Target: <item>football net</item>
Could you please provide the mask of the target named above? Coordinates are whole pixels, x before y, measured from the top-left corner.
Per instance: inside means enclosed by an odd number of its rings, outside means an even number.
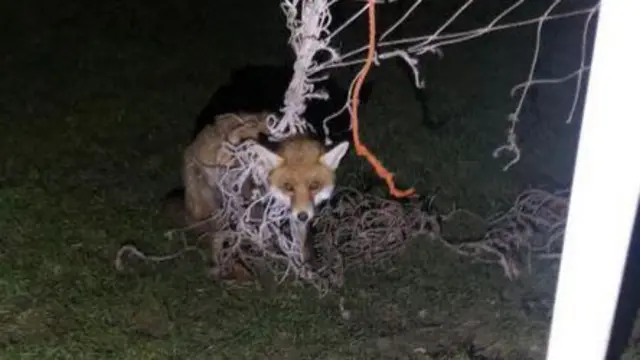
[[[238,261],[252,269],[259,268],[277,276],[281,280],[291,278],[311,284],[323,293],[335,286],[342,286],[345,269],[352,266],[381,264],[402,251],[413,238],[426,236],[441,242],[461,255],[500,266],[511,280],[530,267],[533,257],[557,258],[560,249],[567,209],[568,190],[553,193],[533,189],[522,194],[508,211],[483,220],[487,231],[467,241],[447,239],[441,228],[461,215],[477,216],[463,209],[453,209],[447,214],[431,212],[432,197],[422,197],[406,202],[377,197],[349,188],[338,188],[334,200],[315,217],[312,224],[319,262],[313,266],[303,261],[300,237],[302,232],[289,222],[287,208],[268,193],[267,175],[263,170],[251,140],[236,145],[224,144],[224,150],[240,165],[220,172],[218,184],[224,199],[224,210],[214,219],[222,230],[205,238],[214,248],[215,273],[232,271]],[[390,192],[396,199],[412,195],[413,189],[396,189],[391,173],[359,138],[358,91],[371,67],[383,65],[391,59],[401,59],[411,70],[414,85],[421,89],[425,84],[419,65],[420,57],[435,55],[442,57],[450,46],[473,40],[490,33],[524,27],[535,27],[536,33],[527,76],[521,83],[514,85],[512,95],[518,98],[512,114],[505,114],[506,139],[503,144],[497,144],[493,156],[504,159],[504,171],[517,164],[522,155],[518,143],[518,126],[526,100],[535,86],[575,81],[572,105],[566,119],[570,122],[577,108],[581,88],[588,69],[589,27],[599,9],[599,2],[586,5],[570,0],[552,0],[531,17],[509,20],[522,7],[538,0],[514,0],[500,8],[484,26],[462,31],[450,31],[471,8],[486,6],[486,1],[466,0],[439,24],[430,24],[432,32],[394,38],[402,24],[412,17],[424,1],[415,0],[386,27],[380,29],[375,15],[406,0],[387,1],[377,0],[282,0],[281,5],[290,35],[288,42],[295,54],[292,79],[283,100],[283,116],[270,115],[268,123],[270,134],[276,140],[310,130],[304,115],[309,99],[327,99],[329,95],[313,85],[325,79],[333,68],[350,67],[359,69],[349,89],[349,95],[340,111],[350,113],[355,150],[387,184]],[[569,19],[581,19],[583,27],[579,58],[571,72],[552,78],[537,77],[544,26],[549,23]],[[351,49],[339,48],[340,37],[363,18],[368,25],[368,43]],[[340,24],[333,23],[333,11],[347,3],[358,8]],[[130,247],[119,252],[117,266],[122,266],[120,257],[125,251],[152,260],[166,260],[147,256]],[[337,113],[323,120],[325,133],[329,131],[327,124],[337,117]],[[247,184],[255,184],[249,196],[246,190]],[[559,12],[562,5],[574,8]]]

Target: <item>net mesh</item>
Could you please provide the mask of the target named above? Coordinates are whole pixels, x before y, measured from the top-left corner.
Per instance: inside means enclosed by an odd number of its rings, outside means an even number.
[[[488,226],[484,235],[462,241],[449,240],[443,233],[443,226],[460,214],[469,212],[456,209],[448,214],[436,214],[425,210],[431,199],[402,202],[378,197],[347,188],[339,188],[331,202],[314,218],[312,235],[320,261],[313,266],[302,261],[300,242],[301,231],[288,221],[288,209],[269,193],[267,177],[252,140],[237,143],[223,143],[223,152],[234,161],[235,166],[216,170],[217,184],[223,199],[223,209],[215,220],[220,230],[204,237],[212,246],[216,273],[232,271],[238,260],[250,268],[265,269],[282,280],[290,276],[311,284],[324,294],[333,286],[342,286],[345,268],[367,264],[379,264],[402,252],[412,238],[426,235],[441,242],[458,253],[485,262],[498,264],[509,278],[517,278],[523,269],[529,268],[533,257],[555,258],[564,229],[568,194],[531,190],[522,194],[508,212],[482,221]],[[527,78],[513,88],[513,94],[518,96],[517,108],[508,116],[507,141],[494,151],[495,158],[510,152],[513,156],[504,166],[505,171],[518,162],[521,156],[516,134],[524,102],[532,86],[577,80],[573,103],[566,122],[573,118],[585,72],[590,68],[587,62],[588,28],[599,8],[599,2],[563,12],[556,11],[565,0],[554,0],[537,15],[530,18],[510,21],[505,20],[528,1],[518,0],[500,10],[484,26],[464,31],[447,32],[471,6],[482,6],[479,1],[467,0],[430,33],[392,40],[399,27],[421,6],[422,0],[416,0],[388,27],[382,31],[376,44],[375,64],[394,58],[403,59],[412,70],[416,88],[425,86],[418,67],[418,58],[426,54],[436,54],[441,57],[448,46],[475,39],[489,33],[533,25],[537,29],[533,53]],[[357,4],[354,0],[282,0],[281,5],[290,34],[289,43],[296,56],[293,75],[283,102],[283,117],[269,115],[267,123],[270,136],[276,140],[311,130],[302,115],[309,98],[326,99],[329,95],[315,89],[314,83],[325,78],[330,69],[363,64],[367,46],[342,51],[334,45],[339,36],[372,6],[373,1],[365,2],[341,24],[332,24],[332,8],[347,1]],[[543,27],[546,23],[569,18],[584,19],[580,58],[573,71],[556,78],[536,78]],[[147,256],[128,246],[118,254],[117,266],[121,269],[123,253]],[[351,111],[351,88],[341,112]],[[331,142],[327,124],[337,113],[324,120],[327,143]],[[380,7],[394,5],[378,2]],[[236,121],[247,122],[241,115]],[[319,60],[318,54],[328,55]],[[146,257],[152,260],[167,259]]]

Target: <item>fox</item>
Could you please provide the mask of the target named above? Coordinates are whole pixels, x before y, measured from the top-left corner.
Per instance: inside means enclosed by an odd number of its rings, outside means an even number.
[[[227,82],[215,90],[196,118],[190,141],[183,153],[181,166],[182,186],[174,188],[163,196],[160,212],[178,227],[185,227],[197,235],[215,232],[218,228],[214,221],[204,221],[220,211],[222,206],[220,195],[211,182],[215,181],[216,167],[235,165],[220,150],[225,141],[235,144],[250,140],[263,144],[256,148],[270,168],[269,191],[278,199],[290,207],[290,216],[305,232],[323,200],[333,193],[335,170],[351,144],[350,116],[346,110],[329,122],[329,134],[324,131],[323,120],[342,108],[349,92],[331,77],[315,83],[316,88],[324,90],[330,94],[330,100],[310,99],[302,116],[313,130],[305,136],[297,136],[272,145],[263,140],[269,136],[265,118],[270,114],[282,116],[283,100],[293,74],[293,67],[291,61],[280,65],[266,64],[250,64],[233,70]],[[366,104],[372,94],[373,84],[367,80],[360,92],[360,104]],[[320,140],[328,137],[338,146],[327,149]],[[292,149],[299,149],[301,155],[296,155]],[[308,172],[300,171],[304,167]]]
[[[312,260],[313,252],[306,236],[309,224],[317,212],[317,208],[331,198],[335,188],[336,171],[349,148],[349,141],[343,141],[337,145],[329,148],[319,139],[309,134],[297,134],[269,145],[263,140],[270,135],[267,125],[268,111],[259,113],[232,113],[216,116],[213,122],[202,129],[184,151],[182,161],[182,171],[183,187],[171,191],[165,196],[164,211],[180,226],[188,227],[198,234],[218,231],[215,222],[206,221],[222,209],[222,199],[217,187],[217,172],[222,167],[242,166],[221,150],[225,142],[236,145],[253,139],[253,147],[259,158],[267,177],[269,193],[288,209],[288,218],[294,228],[300,229],[304,263]],[[250,194],[250,188],[245,194]]]

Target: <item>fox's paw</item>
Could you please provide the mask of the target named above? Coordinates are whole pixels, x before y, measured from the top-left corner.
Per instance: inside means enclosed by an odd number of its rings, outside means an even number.
[[[228,282],[236,284],[239,283],[248,283],[256,281],[256,277],[249,269],[239,262],[235,261],[231,266],[218,266],[214,265],[209,269],[208,273],[208,277],[213,280],[216,281]]]

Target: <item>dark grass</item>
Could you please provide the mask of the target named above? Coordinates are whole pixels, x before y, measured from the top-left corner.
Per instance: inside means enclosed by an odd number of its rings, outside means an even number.
[[[249,13],[227,1],[114,2],[85,4],[56,1],[2,5],[0,108],[3,135],[0,204],[0,359],[307,359],[427,358],[420,349],[434,358],[471,359],[480,352],[509,359],[540,358],[544,353],[549,308],[539,307],[553,296],[555,266],[546,263],[536,267],[537,276],[508,283],[499,268],[472,263],[434,244],[416,241],[408,254],[382,270],[350,274],[344,293],[351,319],[342,319],[336,295],[319,300],[311,289],[282,289],[271,293],[249,289],[225,289],[205,279],[206,265],[195,255],[125,274],[115,273],[112,260],[121,244],[133,242],[144,251],[163,254],[180,246],[162,237],[169,225],[158,214],[161,196],[179,182],[179,158],[192,130],[193,122],[216,86],[222,85],[231,69],[250,63],[280,63],[287,56],[286,33],[278,6],[258,3]],[[503,141],[506,117],[516,103],[509,96],[510,87],[524,78],[530,56],[530,31],[493,35],[466,45],[446,49],[443,61],[429,60],[425,66],[433,114],[449,123],[437,133],[420,126],[419,104],[410,101],[411,91],[401,70],[389,64],[370,75],[377,80],[371,102],[363,112],[363,136],[403,184],[411,184],[424,194],[440,186],[439,207],[461,206],[485,215],[508,206],[518,192],[531,185],[555,186],[570,177],[576,127],[561,124],[567,106],[559,100],[549,121],[553,137],[544,132],[525,150],[523,162],[507,174],[500,171],[503,161],[491,158],[491,151]],[[356,186],[370,176],[369,167],[351,153],[347,169],[341,169],[340,181]]]

